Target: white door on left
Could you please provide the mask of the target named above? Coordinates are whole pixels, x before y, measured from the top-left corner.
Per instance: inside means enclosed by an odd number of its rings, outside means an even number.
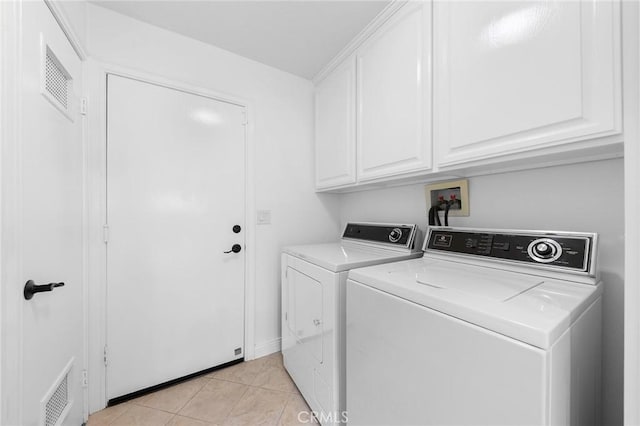
[[[15,253],[18,257],[18,282],[4,283],[21,294],[20,324],[16,324],[15,331],[21,334],[21,349],[18,354],[20,375],[18,381],[20,410],[16,413],[3,413],[3,422],[9,417],[23,425],[83,424],[83,391],[82,387],[83,351],[83,153],[82,133],[83,119],[78,109],[81,91],[82,63],[45,2],[20,2],[21,14],[21,85],[18,91],[20,119],[18,126],[17,185],[13,188],[20,220],[14,226],[18,236]],[[35,284],[64,283],[38,289],[47,291],[35,293],[28,301],[24,283],[30,280]]]

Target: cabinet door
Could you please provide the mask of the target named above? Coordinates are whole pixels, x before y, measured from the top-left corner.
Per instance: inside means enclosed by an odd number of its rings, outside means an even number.
[[[319,277],[314,277],[305,274],[295,269],[289,268],[288,273],[291,285],[295,286],[294,295],[295,334],[298,344],[306,348],[311,355],[320,363],[323,359],[323,284]]]
[[[316,157],[316,185],[318,189],[327,188],[349,184],[356,182],[355,161],[355,58],[348,59],[331,74],[317,85],[315,94],[316,106],[316,138],[315,143]]]
[[[621,129],[620,14],[619,4],[613,1],[580,1],[474,2],[437,2],[434,7],[434,114],[434,141],[438,165],[444,166],[529,151],[619,133]]]
[[[357,55],[358,61],[358,180],[362,181],[427,169],[431,166],[431,138],[430,119],[431,82],[430,60],[431,38],[430,33],[431,3],[410,2],[386,22],[359,50]]]

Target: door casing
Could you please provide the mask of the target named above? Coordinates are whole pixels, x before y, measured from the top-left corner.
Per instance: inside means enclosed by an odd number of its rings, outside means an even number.
[[[107,90],[106,81],[109,74],[133,79],[241,106],[248,112],[245,128],[245,196],[246,200],[245,219],[246,238],[245,243],[245,301],[244,344],[245,360],[253,359],[255,352],[255,221],[254,216],[255,208],[254,147],[253,140],[252,103],[245,99],[171,80],[158,75],[133,70],[113,64],[105,63],[89,58],[86,77],[89,97],[88,114],[88,158],[87,205],[89,252],[88,260],[89,286],[89,338],[88,342],[89,378],[89,413],[105,408],[107,402],[106,389],[106,368],[104,360],[104,353],[106,342],[106,246],[104,242],[104,225],[106,221],[106,157],[107,129],[106,114]]]

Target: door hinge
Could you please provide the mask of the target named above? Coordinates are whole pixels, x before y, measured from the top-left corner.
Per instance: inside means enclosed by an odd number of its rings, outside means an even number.
[[[81,98],[80,101],[80,114],[85,115],[87,114],[87,99],[85,98]]]
[[[104,365],[106,366],[108,365],[107,354],[107,348],[105,345],[103,353],[103,357]]]
[[[82,370],[81,379],[82,386],[83,388],[87,388],[88,386],[88,375],[87,370]]]
[[[285,312],[285,321],[288,321],[288,314],[289,313]]]
[[[241,124],[243,125],[247,125],[248,123],[248,118],[246,109],[243,109],[242,112]]]
[[[103,240],[106,245],[108,243],[109,235],[109,227],[106,223],[104,226],[103,224]]]

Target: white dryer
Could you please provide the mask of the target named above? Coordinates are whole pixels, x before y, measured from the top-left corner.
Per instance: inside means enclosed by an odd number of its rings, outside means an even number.
[[[423,254],[418,248],[417,225],[360,223],[348,223],[345,228],[341,241],[334,243],[285,247],[282,256],[282,348],[284,365],[322,425],[341,423],[345,404],[345,336],[344,332],[345,310],[345,286],[349,269],[419,257]]]
[[[601,286],[596,275],[597,234],[582,233],[497,230],[432,227],[425,238],[423,258],[353,270],[347,283],[347,400],[348,424],[356,425],[598,425],[600,416],[601,310]]]

